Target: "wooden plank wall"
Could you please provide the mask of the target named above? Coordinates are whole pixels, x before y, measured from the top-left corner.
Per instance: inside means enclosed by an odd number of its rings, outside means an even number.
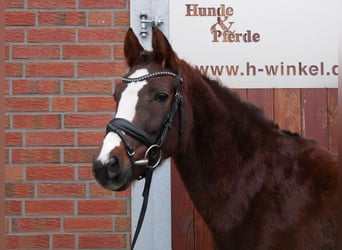
[[[240,89],[235,91],[240,95],[242,99],[247,100],[262,108],[268,117],[276,121],[282,129],[287,129],[318,141],[320,144],[334,152],[338,151],[337,106],[337,102],[338,98],[337,89]],[[182,250],[212,250],[212,240],[205,224],[201,217],[195,209],[175,168],[174,164],[172,167],[172,185],[171,189],[172,195],[172,219],[173,249]]]

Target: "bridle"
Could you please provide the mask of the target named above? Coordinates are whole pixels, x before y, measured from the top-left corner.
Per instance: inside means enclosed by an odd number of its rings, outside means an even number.
[[[144,197],[135,233],[133,239],[131,249],[133,249],[139,234],[144,218],[147,206],[153,171],[160,162],[162,157],[162,153],[161,151],[169,130],[172,126],[175,114],[178,112],[179,118],[179,135],[183,134],[182,121],[182,96],[180,92],[183,80],[181,74],[176,74],[169,71],[160,71],[151,73],[135,78],[122,77],[121,80],[126,83],[138,82],[150,79],[155,77],[168,76],[176,78],[180,83],[175,92],[173,103],[156,136],[152,138],[142,129],[138,127],[128,120],[120,118],[114,118],[107,124],[106,133],[113,132],[117,134],[121,139],[125,147],[127,155],[130,159],[132,171],[134,173],[136,166],[147,166],[144,174],[137,179],[141,179],[145,177],[145,184],[142,196]],[[134,160],[134,150],[133,148],[127,139],[126,134],[148,147],[145,153],[144,159],[138,160]]]
[[[173,123],[174,117],[177,111],[179,111],[179,134],[182,135],[182,97],[180,93],[181,84],[183,80],[181,76],[169,71],[162,71],[158,72],[150,73],[140,77],[132,78],[123,77],[121,78],[123,82],[128,83],[137,82],[160,76],[170,76],[179,80],[180,84],[175,91],[173,104],[168,114],[164,120],[159,131],[155,137],[151,138],[146,132],[129,121],[121,118],[113,118],[107,125],[106,133],[113,132],[117,134],[125,145],[126,151],[131,163],[131,166],[134,173],[135,166],[144,165],[155,168],[160,162],[161,158],[161,149],[165,141],[167,134]],[[145,158],[141,160],[135,161],[133,157],[134,155],[134,150],[125,136],[126,134],[143,144],[148,148],[145,154]]]

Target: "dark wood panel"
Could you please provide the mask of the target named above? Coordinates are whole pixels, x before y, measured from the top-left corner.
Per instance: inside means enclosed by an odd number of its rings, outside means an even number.
[[[179,175],[177,171],[173,161],[171,161],[171,191],[172,209],[171,213],[172,217],[172,248],[179,250],[195,250],[194,224],[195,214],[195,210],[191,200]]]
[[[285,129],[294,132],[301,133],[301,127],[300,94],[300,89],[275,89],[274,94],[274,119],[279,125],[281,129]]]
[[[328,89],[328,106],[327,110],[328,116],[328,124],[329,144],[329,150],[330,150],[336,153],[338,152],[338,140],[339,136],[338,119],[338,89]]]
[[[233,89],[234,92],[238,95],[239,95],[242,100],[247,100],[247,90],[245,89]]]
[[[262,109],[265,114],[269,119],[273,119],[274,115],[273,108],[273,89],[248,89],[247,92],[247,98],[249,102],[253,103],[257,106]]]
[[[209,230],[206,224],[200,214],[196,211],[195,212],[195,250],[213,250],[213,242],[210,231]]]
[[[307,137],[315,140],[319,143],[324,147],[328,148],[329,145],[328,140],[328,130],[327,107],[327,89],[302,89],[301,99],[302,123],[302,134]]]

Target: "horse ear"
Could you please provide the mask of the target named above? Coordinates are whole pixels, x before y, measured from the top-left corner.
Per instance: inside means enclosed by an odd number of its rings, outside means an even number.
[[[137,58],[139,58],[141,52],[144,51],[144,50],[138,39],[131,28],[126,32],[126,34],[124,44],[124,53],[127,64],[130,67],[132,67],[134,62]]]
[[[153,33],[152,38],[152,46],[155,57],[155,59],[161,63],[163,67],[170,67],[173,71],[177,71],[178,69],[178,58],[176,54],[173,50],[169,42],[162,32],[157,28],[153,27],[152,28]]]

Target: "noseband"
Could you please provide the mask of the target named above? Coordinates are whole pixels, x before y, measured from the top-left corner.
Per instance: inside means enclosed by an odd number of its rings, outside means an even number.
[[[141,179],[145,176],[145,184],[143,192],[143,201],[135,233],[133,239],[131,249],[133,250],[141,228],[142,226],[147,207],[150,187],[154,168],[160,163],[162,156],[161,150],[169,130],[172,126],[174,117],[178,110],[179,118],[179,135],[183,134],[182,121],[182,97],[180,93],[180,90],[183,80],[180,74],[178,75],[172,72],[165,71],[151,73],[137,78],[133,78],[121,77],[122,81],[129,84],[129,83],[143,81],[151,78],[165,76],[170,76],[179,80],[180,84],[176,89],[172,106],[168,114],[164,120],[156,136],[152,138],[142,129],[138,127],[128,120],[120,118],[113,118],[107,125],[106,134],[110,132],[116,133],[121,139],[125,146],[127,154],[131,163],[132,172],[134,173],[135,167],[139,165],[144,165],[146,168],[144,175],[138,178]],[[127,139],[125,135],[126,134],[143,144],[147,147],[144,159],[140,160],[134,160],[134,150]]]

